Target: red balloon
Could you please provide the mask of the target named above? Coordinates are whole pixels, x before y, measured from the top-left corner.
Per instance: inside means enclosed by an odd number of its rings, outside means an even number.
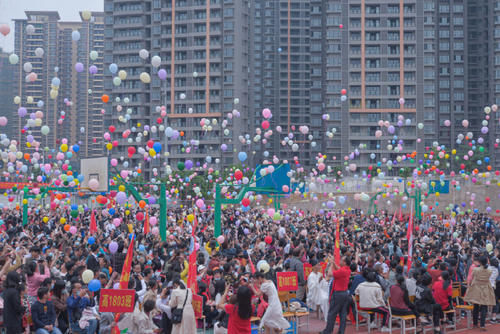
[[[490,201],[490,197],[486,197],[485,200],[488,204]]]
[[[147,143],[147,145],[149,148],[153,148],[154,142],[153,140],[149,140]]]
[[[116,129],[115,126],[112,125],[108,127],[109,131],[109,132],[114,133]]]
[[[250,204],[250,200],[247,198],[243,198],[241,203],[243,203],[241,204],[245,207],[248,207]]]
[[[235,179],[237,180],[241,180],[243,176],[243,174],[240,170],[236,170],[234,174]]]
[[[347,92],[346,89],[342,89],[341,92],[342,95],[346,95]]]
[[[268,236],[265,237],[265,241],[267,244],[271,244],[273,240],[273,239],[272,237],[268,235]]]
[[[131,146],[132,147],[128,147],[128,154],[130,158],[134,153],[135,155],[136,150],[135,147]]]
[[[139,221],[142,221],[144,218],[144,214],[142,212],[138,212],[136,215],[136,219]]]
[[[156,121],[157,121],[157,124],[162,124],[163,121],[161,117],[158,117]]]
[[[264,120],[261,125],[263,129],[268,129],[270,125],[268,121],[266,120]]]

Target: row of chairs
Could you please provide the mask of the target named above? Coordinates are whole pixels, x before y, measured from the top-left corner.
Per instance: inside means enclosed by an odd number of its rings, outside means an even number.
[[[443,311],[446,319],[449,314],[452,318],[452,324],[445,323],[442,327],[444,333],[448,329],[455,331],[457,330],[457,311],[460,316],[463,311],[466,315],[467,323],[467,329],[472,329],[472,314],[473,306],[466,303],[460,303],[461,291],[461,282],[454,282],[452,285],[452,300],[455,304],[452,310]],[[408,331],[412,331],[416,334],[417,332],[417,320],[415,315],[407,315],[403,316],[397,315],[393,315],[390,307],[388,307],[389,313],[388,319],[389,327],[392,333],[392,321],[395,320],[400,321],[401,334],[405,334]],[[355,319],[356,323],[356,330],[358,330],[360,325],[360,315],[368,319],[376,312],[359,308],[359,296],[355,296],[356,304],[356,315]],[[433,329],[433,325],[429,326],[423,327],[423,332],[432,331]],[[372,332],[368,320],[366,324],[368,328],[368,333]],[[416,296],[410,296],[410,301],[414,302]],[[390,305],[390,298],[387,303]]]

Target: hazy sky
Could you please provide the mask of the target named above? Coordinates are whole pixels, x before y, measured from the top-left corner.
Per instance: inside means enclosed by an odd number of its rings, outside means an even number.
[[[62,21],[80,20],[79,11],[87,10],[96,11],[103,11],[103,6],[104,0],[0,0],[0,24],[7,23],[11,26],[11,33],[6,37],[0,34],[0,47],[9,52],[13,51],[14,45],[14,25],[11,19],[22,19],[26,18],[24,11],[31,10],[43,10],[58,11]]]

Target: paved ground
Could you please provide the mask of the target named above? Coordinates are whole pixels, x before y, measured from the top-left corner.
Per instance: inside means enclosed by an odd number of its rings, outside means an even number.
[[[465,317],[458,321],[457,331],[453,331],[449,328],[446,333],[458,333],[465,334],[469,333],[473,334],[500,334],[500,324],[489,324],[487,321],[486,327],[487,331],[483,332],[478,329],[467,329],[467,323]],[[300,323],[298,334],[317,334],[325,328],[325,322],[317,319],[315,314],[311,314],[309,320],[309,327],[306,326],[306,318],[303,318]],[[355,326],[349,320],[345,334],[367,334],[368,332],[366,326],[361,326],[357,332]],[[393,327],[393,333],[397,334],[401,333],[401,330],[395,321]],[[376,334],[382,333],[377,329],[370,332]],[[204,334],[213,334],[213,330],[207,330]],[[337,334],[338,329],[338,325],[336,325],[333,333]],[[407,334],[413,334],[413,331],[407,331]],[[433,330],[426,332],[429,333],[433,333]],[[257,332],[252,331],[252,334],[257,334]],[[200,329],[197,333],[203,333]],[[291,332],[287,332],[286,334],[294,334]]]
[[[500,324],[487,324],[486,326],[487,332],[483,332],[478,329],[472,329],[468,330],[466,327],[467,323],[465,317],[458,322],[457,331],[453,331],[449,328],[446,333],[476,333],[478,334],[483,333],[496,334],[500,333]],[[321,320],[316,319],[315,316],[311,315],[309,321],[309,329],[301,327],[298,334],[316,334],[323,330],[325,326],[325,322]],[[368,333],[366,326],[361,326],[357,332],[355,326],[349,320],[346,332],[346,334],[364,334]],[[393,326],[393,333],[401,333],[398,322],[398,326],[396,329],[394,324]],[[372,330],[371,333],[381,333],[380,330]],[[335,334],[337,334],[338,327],[336,324],[334,331]],[[407,333],[413,333],[413,331],[407,331]],[[431,331],[427,333],[433,333]]]

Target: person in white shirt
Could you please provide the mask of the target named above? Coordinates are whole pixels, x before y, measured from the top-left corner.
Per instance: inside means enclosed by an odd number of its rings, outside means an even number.
[[[327,319],[329,303],[328,283],[323,277],[321,270],[321,264],[315,260],[311,260],[312,270],[307,280],[307,285],[308,289],[307,296],[307,304],[310,309],[316,310],[319,305],[326,322]]]
[[[383,332],[390,332],[390,329],[387,327],[388,323],[388,319],[389,311],[383,297],[383,291],[381,286],[376,281],[377,276],[375,272],[369,272],[366,276],[366,282],[361,283],[355,290],[355,294],[359,296],[359,304],[360,308],[381,314],[383,318],[382,322],[383,326],[381,330]],[[375,314],[371,314],[370,317],[371,325],[370,323],[370,328],[376,328],[376,324],[373,320]]]

